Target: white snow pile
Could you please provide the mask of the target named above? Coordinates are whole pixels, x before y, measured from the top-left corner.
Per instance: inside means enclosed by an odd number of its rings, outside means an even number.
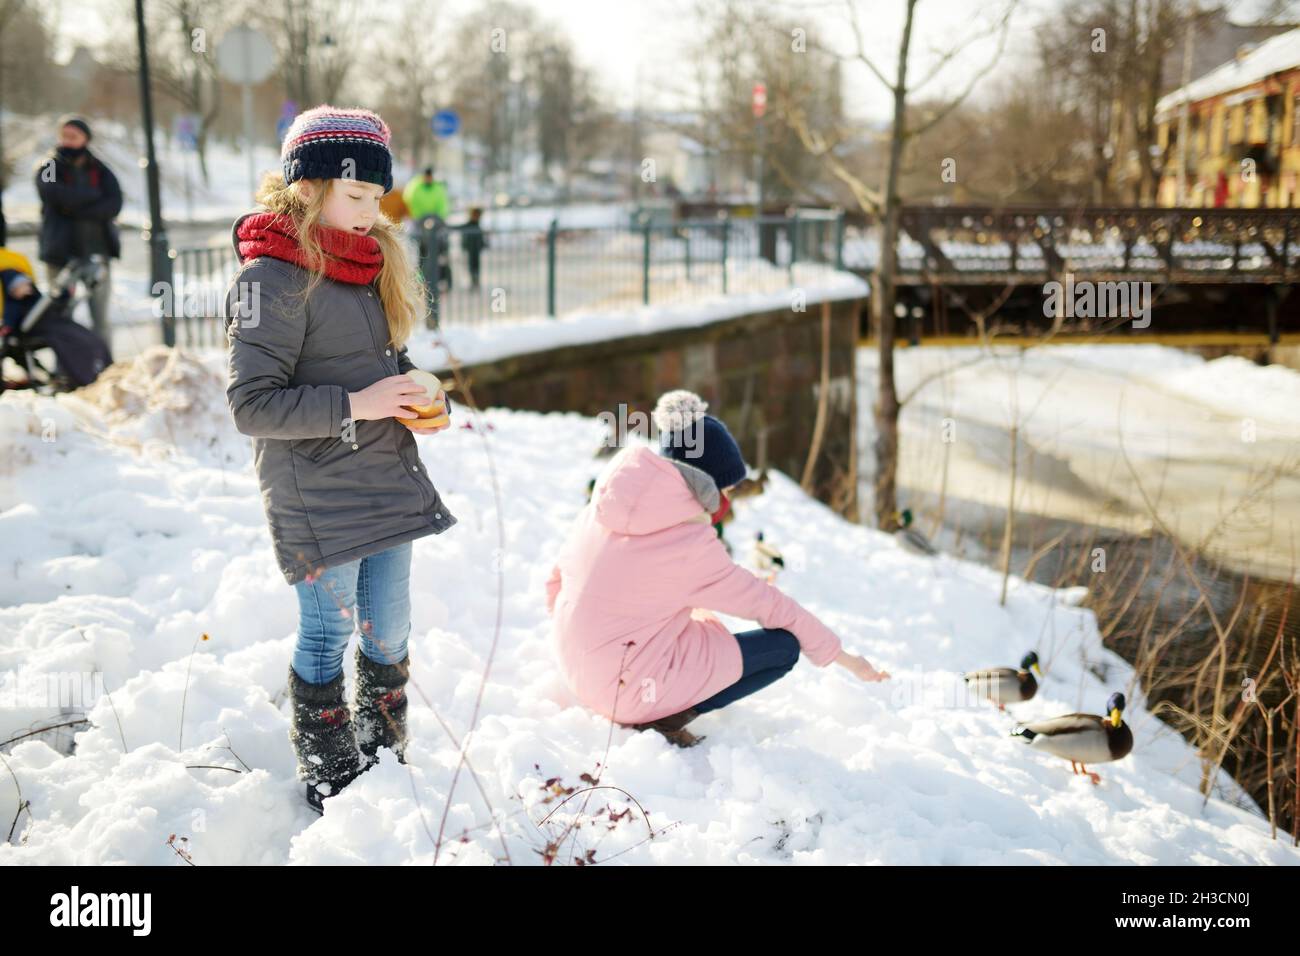
[[[0,583],[0,741],[0,780],[0,863],[131,864],[536,863],[544,860],[629,863],[1244,864],[1300,862],[1225,775],[1206,802],[1195,788],[1200,771],[1192,749],[1148,713],[1130,667],[1100,644],[1094,617],[1069,593],[1013,581],[1005,608],[998,604],[998,575],[970,563],[913,556],[889,536],[843,521],[778,473],[762,496],[742,501],[727,534],[744,564],[758,529],[787,555],[779,583],[894,679],[874,686],[803,662],[785,679],[692,725],[708,738],[693,750],[677,750],[656,734],[617,728],[576,704],[553,659],[543,591],[552,560],[583,503],[605,425],[577,415],[458,410],[462,427],[419,440],[433,479],[460,522],[445,534],[415,541],[409,766],[389,754],[314,814],[305,804],[287,735],[286,674],[297,621],[296,599],[275,565],[246,442],[226,419],[220,352],[116,369],[96,400],[5,395],[0,404],[0,540],[6,573]],[[1100,786],[1007,734],[1015,721],[1101,708],[1112,691],[1125,691],[1137,746],[1125,761],[1099,766]],[[959,694],[961,670],[1015,663],[1033,647],[1048,674],[1038,697],[1007,714]],[[470,723],[490,657],[490,668],[473,732]]]

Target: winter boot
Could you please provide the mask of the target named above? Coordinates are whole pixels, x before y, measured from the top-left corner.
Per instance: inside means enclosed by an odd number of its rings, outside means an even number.
[[[382,746],[387,747],[395,753],[399,762],[405,764],[405,749],[407,741],[407,715],[408,701],[405,689],[409,674],[410,660],[408,654],[401,660],[392,664],[379,664],[366,657],[358,643],[356,651],[356,677],[353,709],[357,725],[357,743],[367,767],[377,762],[377,749]]]
[[[344,676],[341,672],[335,679],[325,684],[312,684],[305,681],[289,666],[289,697],[291,704],[291,721],[290,738],[297,754],[299,779],[305,780],[307,803],[318,812],[323,813],[323,800],[337,793],[355,778],[362,770],[360,754],[357,749],[354,725],[344,698]]]
[[[658,731],[672,744],[683,748],[695,746],[706,738],[705,734],[698,736],[685,729],[686,725],[700,715],[693,707],[688,709],[647,723],[633,725],[634,729],[641,731],[651,729]]]

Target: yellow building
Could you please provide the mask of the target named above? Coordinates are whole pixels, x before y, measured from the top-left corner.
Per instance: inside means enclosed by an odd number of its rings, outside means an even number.
[[[1158,142],[1165,159],[1156,201],[1160,206],[1300,207],[1300,118],[1297,114],[1297,100],[1300,96],[1300,28],[1272,37],[1161,99],[1157,103]],[[1185,155],[1186,170],[1180,202],[1180,173]],[[1179,141],[1182,129],[1188,131],[1185,151]]]

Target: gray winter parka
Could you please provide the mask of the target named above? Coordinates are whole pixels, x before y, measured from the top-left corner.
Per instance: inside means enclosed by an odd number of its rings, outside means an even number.
[[[418,454],[415,436],[393,418],[352,422],[348,393],[415,368],[405,350],[390,346],[387,322],[376,287],[323,278],[304,306],[301,293],[311,274],[299,265],[264,255],[244,261],[238,250],[237,228],[247,213],[235,221],[231,233],[240,267],[226,292],[224,316],[229,349],[228,404],[238,432],[252,437],[254,463],[277,560],[288,584],[295,585],[326,568],[356,560],[428,534],[441,533],[457,522],[440,498]]]

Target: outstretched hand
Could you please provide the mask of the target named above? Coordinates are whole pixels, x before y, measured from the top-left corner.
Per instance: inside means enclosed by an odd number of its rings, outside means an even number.
[[[890,679],[890,674],[886,671],[877,671],[865,658],[842,651],[834,661],[846,668],[857,677],[866,682],[878,682]]]

